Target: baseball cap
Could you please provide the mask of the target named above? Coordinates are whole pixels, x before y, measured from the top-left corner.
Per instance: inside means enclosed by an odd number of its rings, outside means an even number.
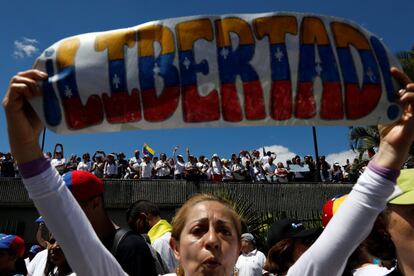
[[[400,175],[397,179],[397,182],[394,188],[394,192],[392,194],[388,199],[388,203],[392,204],[401,205],[409,205],[414,204],[414,169],[403,169],[405,170],[401,170]]]
[[[96,196],[103,194],[104,188],[102,180],[97,177],[91,173],[84,171],[72,171],[67,173],[62,176],[65,183],[74,196],[78,201],[86,201]]]
[[[24,255],[25,249],[25,244],[23,239],[18,236],[14,235],[0,234],[0,249],[9,249],[13,251],[17,256],[21,257]]]
[[[250,233],[243,233],[241,236],[241,240],[243,240],[251,242],[254,244],[255,244],[255,240],[254,236]]]
[[[271,248],[275,244],[280,241],[289,238],[304,238],[320,234],[321,230],[318,228],[306,229],[300,221],[295,219],[282,219],[272,224],[268,231],[267,242],[268,248]]]
[[[322,209],[322,223],[325,228],[333,216],[337,211],[341,205],[344,200],[346,199],[347,195],[348,194],[344,195],[339,195],[332,198],[327,201],[324,205]]]
[[[35,222],[40,223],[44,222],[44,220],[42,216],[38,217],[35,221]]]
[[[29,253],[36,254],[42,250],[42,247],[38,245],[35,245],[31,246],[31,247],[29,251]]]

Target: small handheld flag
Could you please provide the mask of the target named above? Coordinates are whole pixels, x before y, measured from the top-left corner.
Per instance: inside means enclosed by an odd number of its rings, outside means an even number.
[[[146,144],[144,144],[143,147],[143,153],[144,155],[148,155],[151,158],[153,158],[154,154],[155,156],[155,151],[150,147]]]

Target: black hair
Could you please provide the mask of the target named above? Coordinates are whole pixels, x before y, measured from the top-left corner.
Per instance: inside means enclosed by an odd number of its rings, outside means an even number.
[[[137,216],[141,213],[149,214],[153,216],[160,216],[160,212],[157,206],[157,205],[150,201],[146,200],[138,200],[130,205],[127,210],[126,213],[126,220],[129,221],[132,219],[135,220]]]
[[[23,258],[19,258],[16,260],[15,267],[15,272],[18,274],[27,275],[27,270],[25,262]]]

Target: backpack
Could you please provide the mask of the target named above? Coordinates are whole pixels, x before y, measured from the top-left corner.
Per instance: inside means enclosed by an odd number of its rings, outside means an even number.
[[[169,273],[168,268],[164,261],[162,259],[158,252],[149,244],[146,242],[147,245],[152,255],[156,270],[157,274],[160,275],[168,274]],[[117,250],[119,246],[120,243],[129,235],[136,235],[132,230],[128,230],[121,228],[119,228],[115,233],[111,249],[112,256],[116,256]],[[146,239],[140,235],[145,241],[146,241]]]

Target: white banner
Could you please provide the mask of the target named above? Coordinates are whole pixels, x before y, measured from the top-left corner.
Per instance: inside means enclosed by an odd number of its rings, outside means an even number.
[[[333,17],[294,13],[268,13],[260,14],[186,17],[151,22],[130,28],[98,33],[90,33],[64,39],[47,48],[37,60],[34,67],[49,73],[49,79],[41,84],[45,96],[33,100],[32,104],[48,128],[59,133],[193,127],[218,127],[264,125],[370,125],[389,122],[397,119],[401,112],[395,97],[396,88],[389,72],[390,66],[399,66],[398,61],[377,36],[346,20]]]

